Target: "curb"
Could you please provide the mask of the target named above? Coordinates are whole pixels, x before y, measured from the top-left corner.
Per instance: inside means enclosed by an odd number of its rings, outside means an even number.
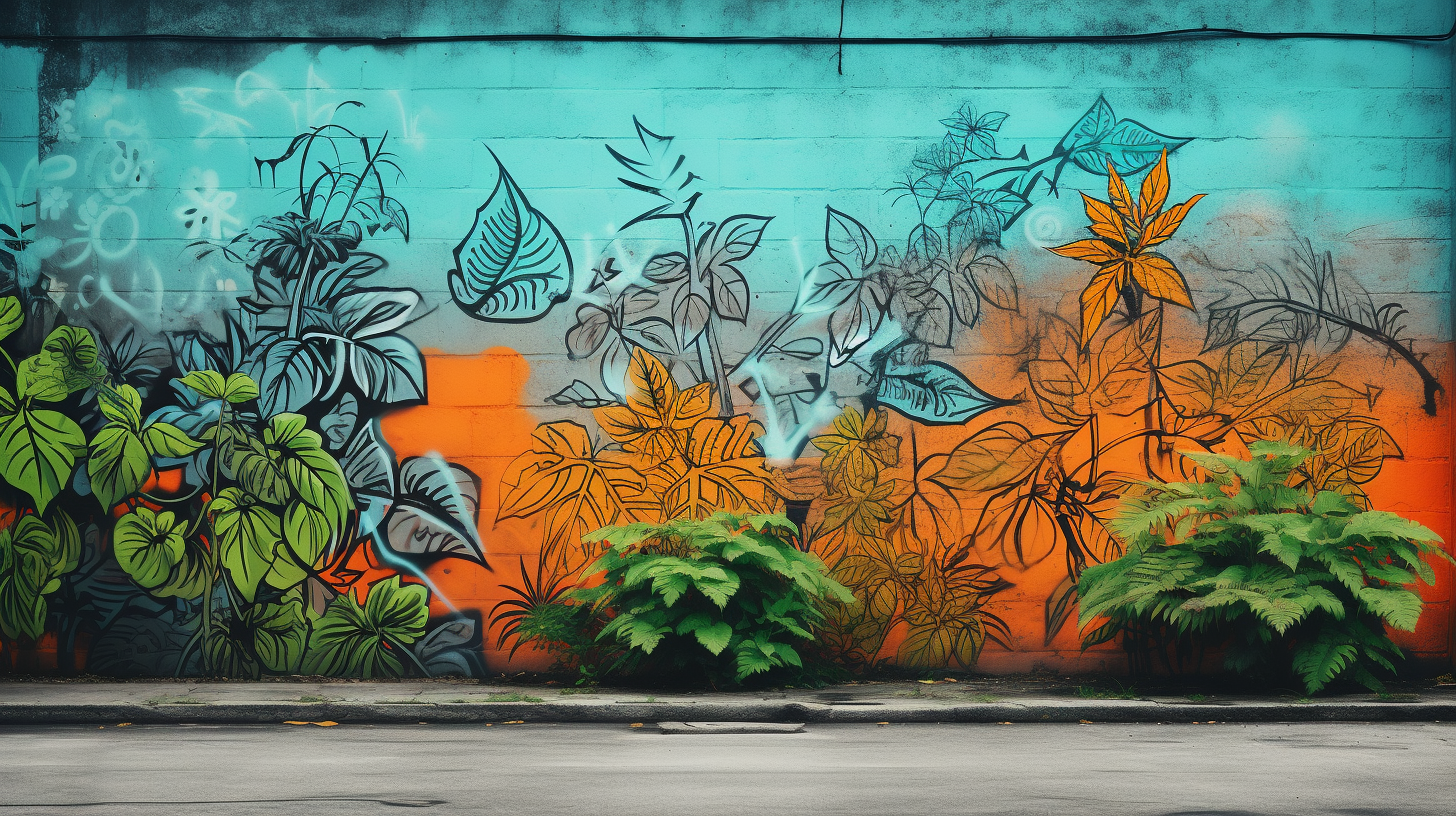
[[[1249,723],[1274,722],[1425,722],[1456,721],[1456,702],[1373,702],[1200,704],[1135,701],[914,704],[907,703],[719,702],[667,702],[655,703],[291,703],[279,702],[146,705],[139,703],[74,704],[0,703],[0,725],[113,724],[278,724],[287,721],[333,721],[343,724],[453,724],[521,721],[527,723],[630,723],[670,721],[837,723],[1135,723],[1190,722]]]

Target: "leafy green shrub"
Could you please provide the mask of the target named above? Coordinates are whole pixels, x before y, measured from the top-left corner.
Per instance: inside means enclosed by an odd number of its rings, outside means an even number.
[[[631,672],[646,669],[704,673],[709,680],[731,679],[732,683],[777,668],[804,666],[793,640],[813,640],[812,629],[824,620],[821,604],[830,599],[853,604],[853,594],[832,579],[817,556],[797,550],[789,541],[798,532],[794,524],[782,515],[739,516],[719,512],[704,520],[678,519],[659,524],[639,523],[604,528],[584,537],[587,542],[606,542],[611,547],[584,571],[583,580],[605,573],[601,584],[573,589],[564,596],[568,604],[545,604],[522,622],[521,633],[527,639],[569,641],[576,635],[562,628],[585,632],[600,626],[594,641],[611,645],[619,654],[610,669]]]
[[[1373,670],[1393,670],[1400,653],[1385,627],[1413,631],[1422,609],[1422,598],[1409,586],[1418,578],[1433,585],[1435,573],[1423,555],[1452,559],[1437,546],[1441,539],[1427,528],[1387,512],[1363,511],[1339,493],[1290,487],[1289,476],[1311,452],[1278,442],[1252,444],[1253,461],[1217,454],[1183,453],[1208,473],[1204,483],[1142,483],[1137,494],[1127,497],[1110,528],[1127,543],[1127,554],[1118,560],[1088,568],[1080,575],[1080,624],[1084,629],[1101,617],[1108,621],[1085,635],[1084,647],[1109,640],[1126,627],[1150,628],[1225,648],[1225,667],[1240,673],[1294,671],[1313,694],[1343,673],[1372,689],[1382,688]]]

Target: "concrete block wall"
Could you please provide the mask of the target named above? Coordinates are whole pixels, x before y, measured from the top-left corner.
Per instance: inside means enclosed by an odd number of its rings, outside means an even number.
[[[227,242],[262,219],[295,209],[296,186],[254,161],[282,155],[295,135],[329,124],[386,144],[402,174],[386,183],[409,217],[408,242],[394,229],[366,237],[361,247],[389,263],[362,284],[418,292],[423,302],[399,335],[422,354],[425,400],[363,400],[346,434],[364,434],[374,416],[397,460],[437,455],[479,477],[477,538],[455,529],[456,558],[420,557],[384,529],[314,577],[318,592],[358,592],[391,574],[428,588],[432,624],[461,613],[472,621],[476,671],[545,668],[550,656],[497,643],[496,607],[535,570],[551,532],[545,515],[501,519],[514,463],[533,448],[532,433],[553,422],[579,422],[599,447],[612,444],[589,408],[548,400],[578,379],[613,401],[625,369],[569,356],[566,337],[586,306],[605,302],[592,273],[610,257],[631,277],[654,254],[684,250],[677,221],[628,224],[653,198],[618,181],[625,171],[606,148],[629,152],[639,138],[633,121],[671,141],[702,190],[690,216],[700,227],[747,213],[770,218],[755,248],[737,263],[748,289],[746,322],[718,319],[715,332],[738,412],[765,424],[753,473],[808,478],[807,520],[827,561],[849,554],[877,558],[898,592],[862,633],[837,641],[859,661],[1007,670],[1122,670],[1126,657],[1114,645],[1081,652],[1074,622],[1047,628],[1070,561],[1053,509],[1026,524],[1021,558],[1003,528],[979,522],[991,499],[962,483],[932,497],[933,477],[965,442],[999,422],[1057,438],[1067,460],[1037,478],[1064,479],[1087,444],[1086,429],[1049,419],[1034,380],[1057,340],[1049,314],[1078,325],[1079,297],[1094,268],[1046,250],[1090,236],[1079,193],[1107,199],[1107,176],[1068,164],[1055,191],[1033,184],[1026,211],[981,245],[1008,268],[1020,294],[1013,310],[990,307],[942,347],[921,347],[896,313],[848,365],[750,357],[826,255],[827,208],[850,216],[903,257],[921,213],[895,189],[943,138],[957,110],[1007,114],[994,136],[1001,156],[1049,157],[1098,98],[1169,144],[1170,203],[1206,193],[1163,250],[1186,278],[1194,309],[1164,305],[1158,358],[1131,367],[1149,384],[1154,366],[1198,358],[1217,368],[1224,351],[1202,352],[1211,308],[1264,267],[1293,286],[1295,253],[1327,254],[1348,296],[1401,305],[1399,344],[1443,387],[1428,413],[1420,373],[1392,347],[1356,335],[1337,351],[1309,343],[1298,353],[1330,355],[1322,377],[1349,390],[1321,419],[1385,431],[1354,471],[1329,483],[1451,536],[1452,51],[1450,42],[1238,38],[1003,45],[428,41],[429,37],[512,34],[835,37],[840,3],[614,3],[370,4],[367,14],[347,4],[77,3],[24,3],[0,27],[0,164],[8,172],[12,219],[35,224],[26,256],[7,266],[49,300],[47,319],[158,340],[195,329],[224,336],[224,314],[256,288],[250,268],[217,252],[198,259],[197,241]],[[1433,2],[1229,3],[942,3],[861,1],[844,4],[846,37],[1062,36],[1206,28],[1398,35],[1444,33],[1454,22],[1447,4]],[[499,178],[499,165],[559,233],[575,274],[561,301],[528,322],[477,320],[451,296],[447,273]],[[844,490],[827,481],[814,443],[843,408],[883,412],[901,453],[876,484],[894,483],[892,521],[854,541],[824,519]],[[949,365],[985,393],[1013,402],[946,424],[875,398],[885,363],[874,347]],[[1402,642],[1422,660],[1450,661],[1452,575],[1442,567],[1419,628]],[[990,613],[1006,628],[983,647],[943,604],[923,614],[953,623],[916,636],[916,586],[960,595],[966,619]],[[816,371],[813,388],[781,391],[782,405],[736,388],[759,363],[787,381]],[[107,640],[106,622],[87,621],[47,647],[61,656],[23,659],[73,667],[83,645]],[[1005,580],[993,590],[948,589],[957,553]],[[1109,435],[1155,420],[1127,399],[1102,406]],[[706,378],[695,350],[659,355],[681,388]],[[1146,476],[1149,453],[1133,444],[1092,469]],[[780,341],[830,342],[824,314],[804,316]],[[296,406],[321,433],[340,413],[322,399]],[[570,584],[585,556],[551,557],[545,573]],[[1213,447],[1242,453],[1255,430],[1231,427]],[[1298,404],[1275,417],[1284,432],[1311,431]],[[337,363],[330,348],[310,375],[328,382]],[[1128,172],[1134,194],[1152,159]],[[1168,449],[1151,455],[1154,470],[1176,459]],[[1295,376],[1293,346],[1277,377]],[[146,407],[160,406],[168,389],[158,383]],[[781,419],[796,399],[799,419]]]

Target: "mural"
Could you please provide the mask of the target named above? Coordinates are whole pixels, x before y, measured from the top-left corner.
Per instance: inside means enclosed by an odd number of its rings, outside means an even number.
[[[75,656],[71,645],[82,632],[93,638],[87,667],[106,674],[259,676],[266,672],[375,677],[479,670],[475,619],[459,615],[428,625],[427,585],[400,583],[418,561],[448,557],[487,563],[477,531],[479,480],[470,471],[437,458],[397,461],[380,434],[378,416],[393,407],[426,400],[424,365],[418,349],[400,333],[422,304],[414,290],[364,285],[387,266],[383,257],[359,250],[364,239],[393,230],[408,240],[409,214],[387,190],[399,168],[378,140],[326,123],[299,134],[278,157],[257,159],[258,172],[296,171],[292,210],[257,221],[230,238],[189,232],[198,259],[217,253],[250,273],[254,291],[222,313],[223,338],[198,330],[171,331],[147,340],[133,326],[114,341],[87,326],[63,324],[45,293],[45,276],[26,277],[20,252],[11,252],[0,337],[25,350],[25,336],[44,337],[37,354],[5,354],[9,378],[0,388],[0,447],[5,451],[6,533],[0,628],[9,639],[39,639],[51,619],[59,622],[60,655]],[[11,231],[18,239],[33,228],[16,206]],[[394,576],[359,583],[377,564],[390,564]],[[188,209],[189,228],[207,216]],[[31,251],[22,238],[13,249]]]
[[[1084,569],[1122,554],[1106,524],[1127,481],[1190,479],[1179,449],[1242,453],[1257,440],[1284,440],[1316,451],[1296,477],[1368,508],[1386,461],[1403,458],[1404,416],[1446,417],[1444,357],[1396,300],[1372,293],[1319,234],[1266,237],[1230,252],[1199,218],[1227,191],[1188,189],[1182,166],[1204,140],[1155,129],[1157,112],[1093,90],[1056,122],[1034,106],[996,111],[957,98],[936,139],[921,139],[900,179],[881,177],[878,198],[817,196],[809,219],[713,182],[734,170],[716,143],[647,127],[656,117],[622,113],[605,138],[573,136],[593,149],[570,169],[616,185],[589,199],[606,231],[576,238],[581,208],[552,178],[550,154],[524,161],[507,141],[472,132],[468,148],[424,136],[432,112],[399,90],[353,99],[329,87],[310,58],[302,80],[277,81],[258,67],[221,84],[117,94],[94,89],[48,102],[40,157],[0,176],[0,632],[6,669],[243,678],[295,673],[363,677],[478,675],[551,666],[552,654],[519,646],[521,617],[560,598],[602,549],[584,537],[607,524],[783,511],[856,602],[833,604],[816,650],[854,672],[893,666],[972,669],[989,653],[1075,651],[1076,581]],[[473,157],[448,202],[433,201],[410,177],[450,172],[464,148]],[[156,109],[186,122],[186,137],[156,138]],[[1081,204],[1076,225],[1045,230],[1064,200]],[[479,353],[519,364],[515,385]]]

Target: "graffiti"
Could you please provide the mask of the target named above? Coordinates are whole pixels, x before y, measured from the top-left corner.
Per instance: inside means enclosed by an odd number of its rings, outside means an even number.
[[[357,250],[366,237],[393,230],[408,238],[408,216],[389,192],[387,172],[399,172],[382,144],[332,124],[299,134],[281,156],[256,161],[260,173],[298,165],[296,209],[254,223],[224,241],[223,226],[235,223],[211,173],[197,173],[204,207],[177,214],[194,217],[197,255],[217,254],[248,269],[255,290],[223,314],[224,338],[198,330],[175,331],[156,341],[131,328],[115,339],[82,326],[56,325],[31,357],[12,355],[0,395],[0,445],[5,448],[6,575],[0,576],[0,629],[8,639],[40,637],[49,618],[59,619],[65,655],[83,633],[93,641],[88,667],[99,672],[245,677],[304,672],[368,677],[477,671],[475,621],[458,614],[430,625],[427,605],[434,588],[421,569],[441,557],[487,565],[485,546],[475,531],[480,481],[461,465],[414,457],[398,464],[379,433],[378,416],[392,406],[425,400],[424,366],[417,349],[398,332],[416,313],[421,299],[413,290],[367,287],[362,279],[385,268],[384,258]],[[15,286],[0,299],[1,341],[28,322]],[[337,152],[344,143],[357,146],[363,157],[356,165]],[[139,326],[156,325],[156,317],[131,312]],[[396,567],[420,582],[403,584]],[[334,163],[309,159],[327,151]],[[96,285],[112,297],[104,274]],[[128,157],[126,174],[140,172]]]
[[[599,551],[588,534],[608,525],[730,513],[784,513],[856,602],[831,604],[813,655],[860,672],[887,665],[969,668],[1000,652],[1066,651],[1080,573],[1121,553],[1106,524],[1129,479],[1199,479],[1179,449],[1238,454],[1263,439],[1314,448],[1293,479],[1369,507],[1422,416],[1395,423],[1396,410],[1439,412],[1445,364],[1423,340],[1432,332],[1373,283],[1361,251],[1302,238],[1245,246],[1221,232],[1234,196],[1208,179],[1208,140],[1164,134],[1125,102],[1088,94],[1060,112],[958,106],[923,145],[897,136],[869,185],[788,182],[790,166],[729,167],[729,140],[643,105],[666,122],[590,108],[618,137],[588,140],[552,132],[551,116],[526,117],[540,132],[502,125],[483,151],[441,107],[427,139],[407,90],[337,91],[330,82],[398,57],[371,49],[298,50],[218,77],[179,71],[150,89],[107,81],[47,101],[42,156],[0,173],[0,655],[9,660],[53,645],[58,669],[108,674],[250,677],[294,673],[389,677],[547,668],[556,653],[520,648],[521,621],[562,599]],[[741,182],[739,172],[774,175],[773,186]]]
[[[195,137],[202,139],[216,136],[241,139],[246,137],[245,130],[251,129],[251,124],[243,117],[217,110],[207,104],[203,101],[213,93],[212,88],[184,87],[174,89],[178,99],[178,108],[183,112],[199,116],[203,119],[203,125]]]
[[[658,200],[631,220],[597,264],[565,344],[571,360],[596,359],[602,390],[578,378],[549,398],[553,404],[588,409],[606,438],[600,446],[586,426],[569,420],[539,426],[532,448],[507,470],[498,522],[544,516],[542,552],[534,572],[521,564],[522,588],[496,608],[501,647],[533,608],[548,607],[592,555],[580,536],[600,526],[725,510],[784,508],[803,528],[802,546],[821,556],[858,602],[837,607],[819,645],[845,665],[973,666],[988,641],[1008,648],[1016,633],[994,610],[997,596],[1012,585],[1002,572],[1025,570],[1060,552],[1067,576],[1045,600],[1045,644],[1056,637],[1075,606],[1075,579],[1086,566],[1121,554],[1104,524],[1126,478],[1183,478],[1171,456],[1175,444],[1211,449],[1281,438],[1325,451],[1304,465],[1300,478],[1364,502],[1363,488],[1400,449],[1367,410],[1379,392],[1347,387],[1336,374],[1340,354],[1355,335],[1370,340],[1417,371],[1431,406],[1439,386],[1401,330],[1399,305],[1378,306],[1305,242],[1287,278],[1268,270],[1232,278],[1228,296],[1206,308],[1208,338],[1198,356],[1181,359],[1165,348],[1165,302],[1198,313],[1186,276],[1164,252],[1202,195],[1170,205],[1169,155],[1191,142],[1116,116],[1100,97],[1043,159],[1003,153],[996,142],[1007,114],[958,110],[939,145],[918,154],[907,180],[893,188],[919,215],[901,248],[883,245],[863,222],[831,206],[826,209],[822,261],[804,271],[792,310],[776,318],[735,366],[716,339],[718,320],[745,321],[750,292],[739,265],[756,249],[771,218],[741,214],[699,225],[692,216],[706,198],[684,155],[639,122],[633,150],[607,149],[627,172],[620,181]],[[976,385],[954,361],[935,358],[956,348],[994,312],[1021,315],[1024,292],[1000,251],[1005,230],[1028,213],[1027,234],[1050,252],[1094,265],[1073,320],[1046,309],[1020,324],[1018,382]],[[1070,167],[1106,179],[1107,200],[1081,194],[1092,237],[1051,245],[1068,230],[1054,214],[1031,212],[1035,196],[1055,195]],[[630,226],[659,219],[681,224],[681,244],[631,238]],[[1020,411],[947,441],[923,442],[924,428],[968,426],[984,413]],[[695,493],[681,484],[705,463],[738,463]],[[769,426],[736,411],[723,380],[731,375]],[[707,423],[726,449],[700,450]],[[1125,179],[1142,175],[1136,196]]]
[[[236,192],[219,190],[219,179],[216,171],[193,168],[184,191],[187,201],[173,211],[175,215],[187,231],[187,238],[195,240],[201,238],[217,241],[231,236],[241,224],[239,219],[230,212],[237,198]]]

